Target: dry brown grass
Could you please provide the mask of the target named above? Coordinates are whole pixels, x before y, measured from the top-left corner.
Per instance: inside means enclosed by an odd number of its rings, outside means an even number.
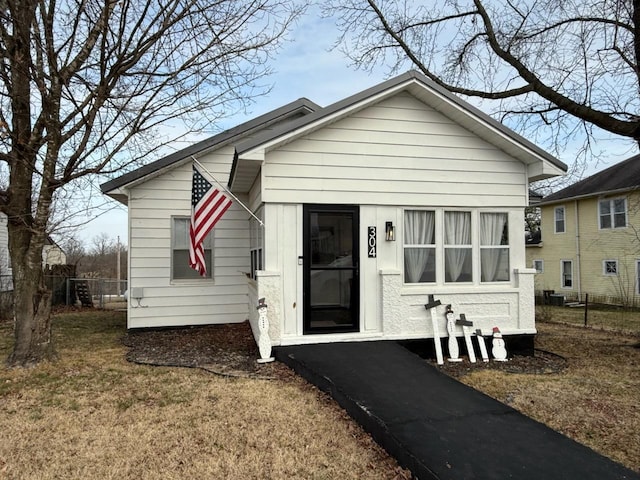
[[[527,415],[619,462],[636,471],[640,470],[640,337],[632,334],[543,322],[539,322],[536,347],[567,357],[568,367],[563,372],[549,375],[536,375],[514,374],[490,370],[478,371],[464,377],[460,380],[513,407]],[[565,308],[554,311],[552,318],[567,322],[571,313]]]
[[[127,363],[119,339],[124,331],[124,314],[111,312],[63,314],[54,323],[60,358],[58,362],[24,370],[0,370],[0,479],[94,478],[99,479],[124,478],[147,479],[224,478],[234,479],[297,478],[317,479],[404,478],[408,476],[334,402],[295,376],[275,381],[223,378],[200,370],[142,366]],[[0,324],[0,356],[9,352],[9,326]]]

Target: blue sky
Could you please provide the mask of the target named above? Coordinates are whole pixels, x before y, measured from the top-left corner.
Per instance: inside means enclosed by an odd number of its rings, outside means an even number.
[[[333,20],[320,18],[317,9],[311,9],[292,32],[290,40],[279,53],[273,65],[274,74],[266,80],[274,86],[267,96],[258,98],[249,112],[226,119],[221,124],[222,129],[229,128],[250,118],[269,111],[301,97],[306,97],[322,107],[388,79],[386,69],[379,67],[371,73],[355,70],[341,52],[332,48],[338,34]],[[127,234],[127,216],[125,207],[113,201],[113,209],[95,219],[78,230],[78,237],[87,244],[96,236],[105,231],[113,240],[119,235],[122,242],[126,244]],[[602,169],[629,156],[629,144],[615,141],[608,137],[602,137],[601,146],[611,152],[610,162],[591,167],[589,174]],[[572,152],[567,152],[559,158],[566,163],[571,163]],[[187,144],[183,144],[178,148],[185,148]]]

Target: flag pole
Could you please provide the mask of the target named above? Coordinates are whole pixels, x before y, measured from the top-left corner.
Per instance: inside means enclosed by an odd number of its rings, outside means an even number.
[[[214,177],[212,173],[207,170],[202,163],[198,161],[195,157],[191,156],[193,162],[197,164],[212,180],[226,192],[242,207],[256,220],[259,222],[260,226],[264,227],[264,222],[259,218],[242,202],[225,186]]]

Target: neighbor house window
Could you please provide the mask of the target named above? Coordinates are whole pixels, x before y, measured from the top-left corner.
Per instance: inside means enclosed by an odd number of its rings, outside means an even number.
[[[435,264],[436,249],[435,230],[435,211],[408,210],[404,212],[404,277],[406,283],[430,283],[436,281]]]
[[[472,272],[471,212],[457,211],[450,211],[444,213],[444,241],[445,263],[445,282],[469,282],[473,281]]]
[[[480,249],[481,281],[486,282],[509,281],[509,249],[508,226],[508,217],[507,213],[480,213]]]
[[[623,228],[627,226],[626,202],[626,198],[619,198],[615,199],[599,200],[599,224],[601,229],[619,228]]]
[[[616,276],[618,273],[618,261],[616,260],[604,260],[603,263],[603,274],[607,276]]]
[[[202,276],[195,270],[190,267],[189,262],[189,239],[190,217],[172,217],[172,263],[171,268],[172,276],[172,280],[207,279],[212,279],[212,242],[211,233],[207,236],[203,242],[206,268],[207,272],[205,277]]]
[[[544,261],[540,259],[536,260],[533,260],[533,267],[536,271],[536,273],[541,274],[539,273],[544,273]]]
[[[563,206],[561,207],[556,207],[554,211],[555,225],[555,233],[565,233],[565,207]]]
[[[250,263],[251,261],[250,270],[250,277],[255,280],[256,278],[256,271],[263,269],[264,230],[264,228],[256,219],[252,217],[250,220]],[[256,214],[262,221],[263,218],[263,211],[261,207]]]
[[[563,260],[561,263],[561,284],[562,288],[573,288],[573,262],[568,260]]]

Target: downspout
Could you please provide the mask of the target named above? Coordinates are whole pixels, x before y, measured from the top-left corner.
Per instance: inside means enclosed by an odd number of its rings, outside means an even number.
[[[577,198],[574,202],[575,224],[576,265],[576,284],[578,296],[578,302],[581,298],[581,265],[580,242],[579,213],[578,210],[578,202]]]

